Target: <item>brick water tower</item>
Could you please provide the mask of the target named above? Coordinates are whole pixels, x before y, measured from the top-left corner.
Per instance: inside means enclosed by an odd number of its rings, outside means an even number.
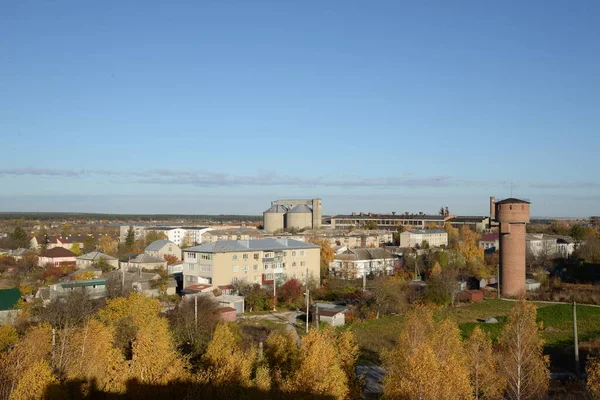
[[[524,200],[513,198],[509,198],[495,203],[495,217],[500,225],[500,287],[502,296],[511,297],[518,296],[525,293],[526,267],[526,224],[530,222],[530,203]]]

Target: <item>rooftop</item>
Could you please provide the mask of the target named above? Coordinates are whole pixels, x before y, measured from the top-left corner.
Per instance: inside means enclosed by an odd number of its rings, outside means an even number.
[[[268,239],[244,240],[220,240],[215,242],[202,244],[198,246],[187,248],[183,251],[188,252],[217,253],[231,252],[280,250],[293,249],[306,249],[319,248],[319,246],[291,239],[278,239],[266,238]]]
[[[369,216],[366,212],[362,215],[351,215],[353,214],[336,215],[331,218],[339,218],[362,219],[384,219],[407,220],[427,220],[444,221],[446,217],[441,215],[413,214],[372,214]]]
[[[494,204],[516,204],[514,203],[521,204],[530,204],[530,202],[525,200],[520,199],[511,197],[500,201],[498,201]]]
[[[161,240],[157,240],[153,242],[145,248],[145,251],[159,251],[165,246],[169,244],[171,244],[177,246],[175,243],[169,240],[163,240],[165,239]]]
[[[84,280],[72,281],[64,282],[60,284],[63,288],[68,288],[83,287],[101,285],[106,285],[107,282],[106,279],[92,279],[88,280]]]
[[[77,257],[78,260],[87,260],[91,261],[103,259],[107,261],[114,260],[116,260],[116,258],[101,252],[97,251],[94,251]]]
[[[131,260],[131,263],[160,263],[167,262],[163,259],[162,259],[145,254],[141,254]]]
[[[308,206],[304,204],[299,204],[301,205],[297,205],[290,210],[289,213],[312,213],[312,211]]]
[[[65,248],[61,247],[55,247],[53,248],[45,251],[41,253],[42,258],[43,257],[54,258],[77,257],[77,255],[69,250]]]
[[[19,288],[12,288],[10,289],[0,289],[0,311],[10,310],[14,308],[17,303],[21,298],[21,294]]]
[[[409,232],[413,234],[439,234],[446,233],[446,231],[442,229],[429,229],[431,230],[424,229],[421,229],[417,230],[410,230],[406,231]]]

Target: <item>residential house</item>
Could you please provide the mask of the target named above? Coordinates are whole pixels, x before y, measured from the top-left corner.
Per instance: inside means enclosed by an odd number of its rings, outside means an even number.
[[[75,246],[83,250],[85,236],[81,235],[75,235],[71,236],[34,236],[30,241],[30,246],[32,250],[39,251],[45,246],[46,250],[51,249],[58,247],[61,247],[70,250]]]
[[[182,257],[182,252],[180,247],[172,241],[168,240],[156,240],[149,245],[145,248],[144,253],[159,259],[164,259],[168,255],[176,257],[180,261]]]
[[[76,262],[77,255],[63,247],[53,247],[53,248],[43,251],[40,255],[38,259],[38,266],[43,267],[49,264],[53,266],[64,266],[68,265],[75,266]]]
[[[117,280],[122,282],[125,287],[149,297],[157,297],[162,294],[159,286],[159,282],[161,278],[159,274],[152,272],[136,272],[114,271],[105,274],[106,280]],[[164,294],[171,295],[176,294],[177,282],[173,279],[169,277],[164,289],[165,290]]]
[[[157,270],[162,269],[167,270],[167,262],[163,257],[162,259],[146,254],[141,254],[136,257],[126,262],[121,263],[121,268],[125,267],[125,270],[132,271]]]
[[[16,261],[21,260],[26,256],[33,255],[36,253],[35,252],[29,249],[21,248],[17,248],[19,249],[12,250],[8,250],[7,255],[13,257]]]
[[[480,239],[478,243],[479,243],[479,247],[485,250],[494,251],[498,251],[499,249],[499,234],[498,232],[494,232],[492,233],[484,234]]]
[[[111,256],[98,251],[95,251],[76,257],[76,267],[79,269],[83,268],[87,268],[100,263],[104,263],[115,269],[119,269],[119,262],[117,258]]]
[[[104,297],[106,296],[106,279],[102,278],[97,279],[66,281],[53,284],[48,287],[43,287],[39,289],[34,298],[41,299],[45,304],[59,297],[67,295],[72,292],[77,291],[84,292],[94,299]]]
[[[330,265],[330,270],[333,275],[340,276],[349,279],[360,278],[367,275],[389,275],[393,273],[395,262],[397,258],[390,252],[382,248],[359,248],[357,249],[348,249],[341,254],[337,254]]]
[[[14,323],[18,315],[19,311],[17,308],[18,303],[21,298],[21,294],[19,288],[12,288],[8,289],[0,289],[0,324],[9,323]]]
[[[273,285],[273,281],[281,282],[293,278],[304,280],[306,272],[318,279],[320,275],[320,248],[315,245],[291,239],[269,239],[250,240],[221,240],[214,242],[208,242],[201,245],[184,249],[184,267],[183,271],[184,279],[184,287],[199,283],[211,284],[216,286],[223,285],[228,285],[238,280],[242,280],[263,285]]]
[[[420,229],[418,230],[410,230],[400,233],[400,247],[405,248],[413,248],[422,246],[423,242],[427,242],[430,247],[448,246],[448,235],[445,230],[439,229],[426,230]]]

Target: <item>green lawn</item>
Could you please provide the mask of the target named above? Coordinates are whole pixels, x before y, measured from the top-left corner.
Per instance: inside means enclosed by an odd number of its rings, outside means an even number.
[[[485,331],[490,333],[493,339],[497,339],[507,319],[506,315],[515,304],[515,302],[491,299],[482,302],[462,305],[458,307],[445,309],[439,314],[443,317],[453,317],[457,322],[464,337],[468,336],[477,325]],[[349,329],[356,335],[361,351],[361,363],[370,364],[381,364],[381,353],[394,347],[402,327],[402,318],[397,316],[386,316],[379,319],[350,324],[342,329]],[[538,308],[538,321],[543,323],[542,336],[546,342],[546,346],[550,348],[561,348],[571,346],[573,341],[572,326],[572,306],[559,304],[535,303]],[[579,340],[584,341],[600,337],[600,307],[577,306]],[[489,317],[494,317],[500,322],[497,324],[487,324],[480,322]]]

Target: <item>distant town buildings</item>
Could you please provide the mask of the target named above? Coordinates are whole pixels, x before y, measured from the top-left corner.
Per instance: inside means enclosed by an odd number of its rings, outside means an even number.
[[[411,248],[420,247],[426,242],[431,247],[439,247],[448,245],[448,235],[446,231],[442,229],[436,229],[428,230],[421,229],[417,230],[410,230],[400,233],[400,248]]]
[[[311,199],[309,200],[276,200],[271,203],[271,207],[263,213],[263,224],[264,230],[268,233],[272,233],[286,229],[292,230],[293,229],[317,229],[321,227],[322,211],[322,203],[321,199]]]
[[[366,227],[371,227],[372,229],[387,230],[391,230],[396,231],[400,225],[418,229],[423,229],[429,226],[443,226],[445,222],[454,217],[449,215],[427,215],[423,213],[413,214],[406,213],[404,214],[397,214],[393,212],[390,214],[382,214],[364,213],[353,213],[349,215],[338,215],[331,217],[331,229],[346,229],[353,228],[362,229]]]
[[[389,275],[393,273],[395,261],[398,259],[391,253],[383,248],[358,248],[354,249],[348,249],[340,254],[336,255],[334,261],[331,262],[330,269],[332,275],[342,277],[348,279],[360,278],[366,275]]]
[[[307,268],[309,275],[318,279],[320,275],[320,247],[311,244],[291,239],[260,239],[256,240],[227,240],[208,243],[185,249],[183,263],[184,287],[195,284],[228,285],[239,280],[264,285],[272,285],[274,280],[279,282],[294,278],[305,280]]]
[[[213,228],[204,226],[200,227],[188,226],[163,226],[138,224],[136,225],[120,225],[119,240],[124,243],[129,229],[132,228],[134,232],[135,239],[145,238],[148,232],[155,231],[164,233],[170,241],[181,247],[187,241],[189,246],[202,243],[202,235],[207,232],[213,230]]]

